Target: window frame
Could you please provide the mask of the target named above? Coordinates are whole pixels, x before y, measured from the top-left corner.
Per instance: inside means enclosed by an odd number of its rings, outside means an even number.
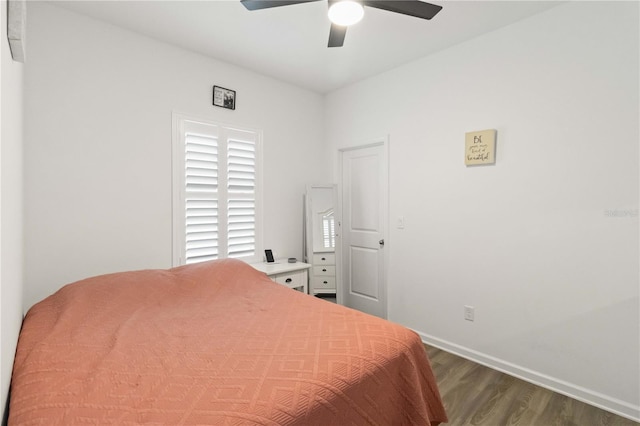
[[[195,125],[212,126],[216,128],[217,137],[220,142],[227,135],[227,131],[237,131],[254,133],[256,138],[255,145],[255,186],[254,191],[255,199],[255,250],[253,256],[237,258],[248,263],[258,262],[262,259],[263,243],[263,211],[262,192],[263,188],[262,131],[248,126],[241,126],[222,123],[181,113],[172,112],[172,119],[172,263],[174,267],[186,264],[186,172],[185,141],[187,122]],[[228,148],[225,140],[225,151],[219,153],[219,162],[222,166],[217,170],[223,170],[225,174],[224,179],[225,185],[220,184],[218,195],[220,225],[218,239],[228,241],[228,202],[226,182],[227,178],[227,162]],[[228,257],[226,252],[218,254],[218,259],[223,259]]]

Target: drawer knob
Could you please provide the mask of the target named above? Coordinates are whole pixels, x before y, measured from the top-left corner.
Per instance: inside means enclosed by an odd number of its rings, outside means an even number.
[[[328,271],[327,270],[323,268],[322,271],[324,272]]]
[[[323,281],[324,284],[328,284],[328,282],[327,281]]]
[[[323,260],[323,261],[327,259],[324,257],[322,257],[321,260]]]
[[[291,283],[292,281],[292,279],[291,278],[287,278],[285,282],[287,283]]]

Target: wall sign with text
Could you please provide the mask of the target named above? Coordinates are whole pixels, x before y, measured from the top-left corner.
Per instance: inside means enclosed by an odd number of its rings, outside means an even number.
[[[476,165],[495,164],[496,133],[496,129],[490,129],[488,130],[469,132],[465,134],[465,165]]]

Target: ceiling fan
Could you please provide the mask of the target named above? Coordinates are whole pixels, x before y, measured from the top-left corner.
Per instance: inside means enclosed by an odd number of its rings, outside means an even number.
[[[364,13],[363,5],[370,7],[415,17],[430,20],[443,8],[440,6],[418,0],[328,0],[329,6],[329,17],[332,23],[330,29],[328,47],[339,47],[343,46],[346,33],[347,27],[359,21],[362,17]],[[321,0],[241,0],[241,3],[249,10],[257,10],[291,5],[312,2]]]

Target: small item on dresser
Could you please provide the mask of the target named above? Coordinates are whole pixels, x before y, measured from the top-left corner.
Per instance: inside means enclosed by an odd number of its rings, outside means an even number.
[[[297,259],[295,258],[288,258],[288,263],[296,263],[297,261]]]
[[[269,263],[274,263],[274,257],[272,251],[273,250],[267,249],[265,251],[266,262]]]

